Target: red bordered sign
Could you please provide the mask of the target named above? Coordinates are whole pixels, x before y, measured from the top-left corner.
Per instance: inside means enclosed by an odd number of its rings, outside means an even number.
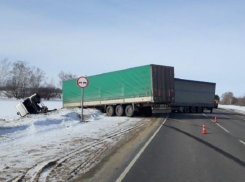
[[[89,84],[89,82],[87,78],[83,76],[81,78],[80,76],[77,80],[77,85],[81,88],[86,88]]]

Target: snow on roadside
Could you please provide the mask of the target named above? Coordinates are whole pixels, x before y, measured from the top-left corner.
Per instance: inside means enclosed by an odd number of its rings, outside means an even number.
[[[99,111],[94,109],[85,109],[84,113],[88,122],[80,122],[79,114],[81,113],[81,109],[77,108],[72,109],[58,108],[57,111],[45,114],[32,115],[28,115],[22,118],[14,116],[10,114],[9,116],[1,112],[4,110],[8,110],[9,105],[14,105],[20,101],[13,100],[6,101],[4,106],[1,98],[0,110],[1,108],[0,123],[0,144],[1,148],[0,153],[0,181],[17,180],[23,178],[32,181],[33,176],[37,175],[43,167],[51,162],[67,161],[69,165],[69,169],[73,167],[77,168],[74,166],[79,161],[85,161],[85,166],[81,170],[86,171],[95,165],[108,147],[114,145],[116,141],[112,137],[106,138],[108,136],[124,131],[141,123],[147,121],[140,118],[114,117],[107,117]],[[41,174],[40,181],[45,181],[45,179],[49,173],[49,168],[45,168],[45,172]],[[51,101],[47,104],[45,100],[45,104],[49,107],[51,103],[55,106],[60,105],[61,108],[61,102]],[[92,159],[96,157],[96,161],[89,163],[88,159],[94,160]],[[52,178],[50,179],[56,180],[60,179],[58,175]],[[69,155],[69,160],[65,159]],[[101,153],[97,154],[99,150]]]
[[[228,105],[220,105],[220,103],[218,107],[224,109],[232,111],[239,113],[245,114],[245,107],[243,106]]]

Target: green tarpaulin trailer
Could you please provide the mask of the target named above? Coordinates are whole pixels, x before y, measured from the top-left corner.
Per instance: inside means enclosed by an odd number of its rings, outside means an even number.
[[[152,111],[156,112],[160,110],[160,105],[169,104],[174,102],[174,68],[169,66],[153,65],[145,65],[147,66],[142,66],[101,74],[87,77],[89,81],[89,86],[84,89],[84,107],[94,107],[106,112],[110,116],[116,115],[121,116],[125,114],[128,116],[133,116],[137,112],[143,113],[147,116],[151,115]],[[73,79],[63,82],[63,107],[81,107],[81,89],[76,85],[77,79]]]

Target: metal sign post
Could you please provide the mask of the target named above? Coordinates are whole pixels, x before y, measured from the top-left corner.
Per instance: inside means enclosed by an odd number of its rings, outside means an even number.
[[[84,95],[84,88],[86,88],[88,86],[89,82],[87,78],[82,76],[81,78],[80,76],[77,80],[77,84],[81,89],[81,120],[83,123],[83,109]]]
[[[81,120],[83,123],[83,109],[84,95],[84,88],[81,88],[81,99],[82,97],[81,102]]]

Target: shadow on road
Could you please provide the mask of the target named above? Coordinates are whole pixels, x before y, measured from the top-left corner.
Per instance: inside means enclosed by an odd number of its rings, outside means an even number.
[[[210,119],[214,119],[216,115],[214,114],[211,116],[206,117],[202,114],[198,114],[186,113],[171,113],[170,115],[169,113],[169,117],[170,119],[185,120],[203,120]],[[223,117],[219,117],[219,119],[228,119],[224,117]]]
[[[191,134],[181,130],[172,126],[164,125],[163,126],[174,130],[190,137],[199,142],[216,151],[217,152],[218,152],[224,156],[232,160],[243,167],[245,167],[245,162],[244,162],[230,154],[211,144]]]

